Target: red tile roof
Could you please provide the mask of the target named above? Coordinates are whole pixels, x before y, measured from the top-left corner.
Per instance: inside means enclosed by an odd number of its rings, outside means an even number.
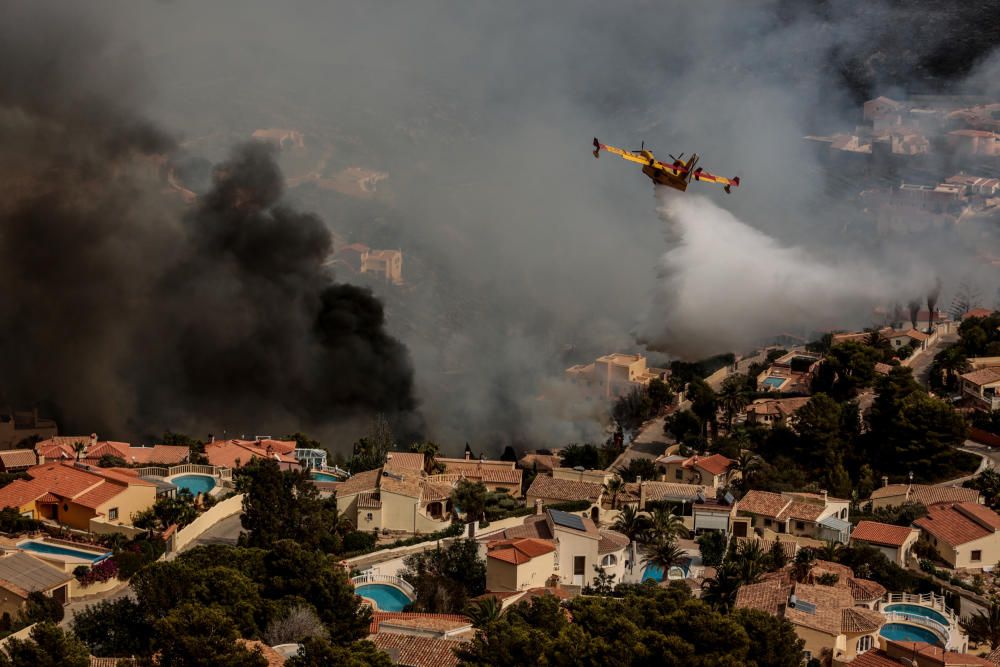
[[[104,442],[87,449],[86,455],[87,459],[98,459],[105,455],[117,456],[132,464],[156,463],[175,464],[185,461],[189,455],[189,448],[185,446],[163,445],[156,445],[149,447],[132,447],[126,443]]]
[[[337,484],[337,494],[338,498],[342,498],[346,496],[366,492],[374,491],[378,489],[378,483],[381,476],[382,468],[356,473],[344,481]]]
[[[898,498],[899,504],[910,501],[918,502],[927,506],[941,502],[978,502],[981,493],[975,489],[962,487],[896,484],[891,484],[874,490],[870,497],[873,501],[889,498]]]
[[[457,640],[415,636],[392,633],[376,633],[369,638],[382,651],[389,652],[396,664],[412,667],[450,667],[458,665],[458,658],[453,650],[463,643]]]
[[[291,453],[287,452],[287,444],[283,441],[263,440],[259,441],[229,440],[222,441],[216,440],[205,445],[205,454],[211,464],[219,467],[234,468],[244,465],[254,458],[269,458],[282,463],[298,464],[297,460]]]
[[[420,471],[424,469],[424,454],[419,452],[394,452],[387,453],[384,469],[391,471],[403,470]]]
[[[48,491],[47,485],[34,480],[29,480],[17,479],[0,489],[0,508],[14,507],[19,508],[26,504],[51,495]]]
[[[682,465],[685,467],[697,467],[706,471],[715,476],[725,473],[732,465],[734,461],[720,454],[715,454],[705,457],[694,456],[690,458]]]
[[[551,541],[531,538],[516,538],[507,540],[499,540],[487,544],[487,557],[517,565],[526,563],[535,558],[556,551],[556,546]]]
[[[12,450],[0,452],[0,461],[5,469],[20,467],[29,467],[37,464],[37,455],[32,449],[22,449],[20,450]]]
[[[546,475],[539,474],[533,481],[527,492],[526,496],[538,498],[565,501],[586,500],[595,504],[603,492],[602,484],[554,478]]]
[[[987,508],[971,503],[940,503],[929,506],[927,515],[915,521],[914,525],[952,546],[958,546],[995,533],[1000,524],[1000,517]]]
[[[736,510],[750,513],[772,518],[777,518],[792,501],[788,498],[784,497],[780,494],[756,490],[750,490],[736,505]]]
[[[908,540],[913,532],[913,529],[907,526],[899,526],[866,520],[859,522],[851,534],[851,540],[857,540],[880,545],[899,548]]]
[[[600,530],[600,540],[598,548],[598,554],[601,555],[618,551],[627,547],[630,541],[628,537],[618,532],[609,530]]]
[[[862,654],[849,663],[851,667],[900,667],[906,664],[889,657],[886,653],[879,649],[873,649]]]

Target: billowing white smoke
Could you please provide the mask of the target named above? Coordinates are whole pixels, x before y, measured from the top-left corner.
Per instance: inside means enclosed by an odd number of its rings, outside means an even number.
[[[835,263],[821,261],[802,248],[785,246],[741,221],[703,196],[658,187],[659,215],[666,224],[669,249],[662,257],[659,278],[650,309],[638,326],[637,339],[651,348],[689,360],[725,352],[739,352],[782,333],[802,334],[871,324],[873,309],[899,299],[901,294],[921,294],[913,291],[918,281],[849,260]]]

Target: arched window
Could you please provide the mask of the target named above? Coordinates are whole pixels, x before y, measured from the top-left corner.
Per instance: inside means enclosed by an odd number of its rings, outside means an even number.
[[[857,640],[857,654],[861,654],[871,649],[873,642],[871,635],[865,635]]]
[[[601,564],[602,567],[614,567],[617,563],[617,557],[613,554],[608,554],[602,559]]]
[[[846,521],[848,513],[848,509],[844,507],[841,512],[840,518]]]

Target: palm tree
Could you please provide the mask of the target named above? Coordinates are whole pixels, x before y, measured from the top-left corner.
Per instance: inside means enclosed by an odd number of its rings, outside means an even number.
[[[761,462],[761,458],[752,452],[745,450],[741,450],[735,461],[731,466],[730,473],[738,472],[740,476],[740,489],[744,492],[749,490],[748,486],[750,478],[760,469]]]
[[[819,559],[832,562],[836,562],[839,554],[842,549],[842,545],[834,541],[824,541],[824,546],[820,548],[816,551],[816,555]]]
[[[612,529],[627,536],[630,540],[630,564],[634,564],[635,560],[635,543],[649,530],[650,526],[649,518],[644,514],[639,512],[634,506],[626,505],[616,518],[612,526]]]
[[[816,560],[814,551],[810,548],[802,548],[797,553],[794,560],[793,571],[793,575],[798,582],[802,582],[806,579]]]
[[[702,600],[709,604],[714,608],[724,613],[728,612],[735,604],[738,591],[742,584],[735,562],[728,561],[717,567],[715,577],[707,578],[702,582]]]
[[[766,557],[769,570],[774,571],[781,570],[788,562],[788,558],[780,541],[776,539],[773,544]]]
[[[757,583],[762,575],[766,570],[767,557],[758,541],[747,540],[738,546],[733,562],[740,580],[744,584],[750,584]]]
[[[726,416],[727,431],[731,431],[733,420],[736,414],[742,411],[750,402],[749,388],[745,378],[739,375],[727,377],[723,382],[717,396],[718,403]]]
[[[640,547],[643,555],[642,564],[646,567],[652,565],[660,569],[666,577],[671,568],[678,565],[688,559],[684,550],[677,546],[675,541],[667,539],[659,539],[652,542],[644,544]]]
[[[502,604],[497,597],[490,596],[471,603],[466,608],[464,612],[467,617],[471,620],[474,627],[480,629],[499,618],[503,610]]]
[[[604,492],[610,496],[612,509],[617,509],[618,496],[625,490],[625,483],[623,479],[617,475],[616,475],[603,485]]]
[[[87,445],[81,441],[73,443],[73,449],[76,455],[76,460],[78,461],[81,459],[87,448]]]
[[[870,328],[866,330],[868,332],[864,339],[864,343],[866,346],[874,348],[878,350],[886,350],[890,349],[889,342],[881,334],[878,330]]]
[[[965,620],[961,620],[960,624],[969,636],[969,638],[977,643],[988,642],[992,651],[1000,647],[1000,603],[994,598],[990,603],[988,610],[978,610],[971,616]]]
[[[674,541],[679,534],[687,534],[687,530],[683,523],[683,519],[675,514],[669,509],[662,507],[656,507],[649,516],[650,529],[649,530],[651,541],[658,541],[663,540]]]

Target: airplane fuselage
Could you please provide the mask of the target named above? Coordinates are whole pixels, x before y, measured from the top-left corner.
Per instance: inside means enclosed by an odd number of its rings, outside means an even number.
[[[642,166],[643,173],[649,177],[654,183],[670,187],[682,191],[686,191],[688,183],[683,176],[670,173],[669,169],[662,169],[649,165]]]

